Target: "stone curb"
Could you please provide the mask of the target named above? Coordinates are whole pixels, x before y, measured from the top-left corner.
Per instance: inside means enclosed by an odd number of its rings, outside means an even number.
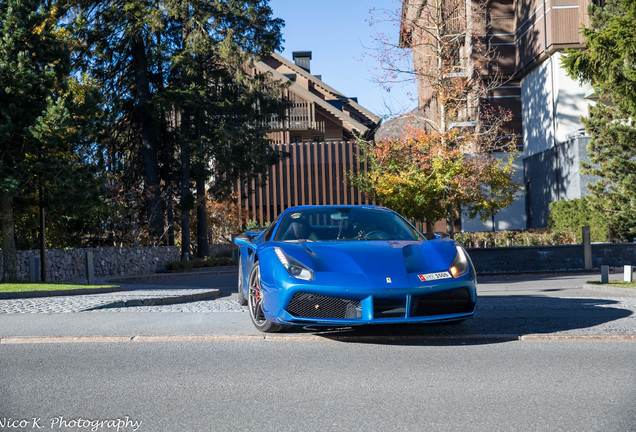
[[[194,302],[219,297],[221,293],[219,289],[212,289],[208,291],[195,294],[191,294],[175,296],[154,297],[150,298],[134,299],[117,301],[104,306],[100,306],[94,309],[124,308],[131,307],[152,306],[169,305]]]
[[[53,343],[110,343],[133,342],[272,342],[324,342],[328,341],[345,342],[372,343],[425,342],[434,343],[506,342],[523,341],[636,341],[636,334],[611,334],[605,335],[599,334],[577,335],[553,334],[503,335],[437,336],[339,336],[330,337],[315,335],[282,335],[265,334],[261,335],[131,335],[81,336],[9,336],[0,338],[0,344],[30,344]]]
[[[124,291],[123,287],[112,287],[108,288],[97,288],[75,289],[63,290],[41,291],[6,292],[0,293],[0,300],[49,297],[60,296],[87,295],[111,293]]]
[[[585,290],[598,292],[603,293],[615,294],[631,296],[636,296],[636,289],[630,288],[624,288],[609,286],[604,286],[586,283],[582,288]]]

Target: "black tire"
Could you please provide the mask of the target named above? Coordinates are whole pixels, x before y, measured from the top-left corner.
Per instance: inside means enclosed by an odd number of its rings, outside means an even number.
[[[259,331],[266,332],[276,332],[282,329],[282,325],[266,320],[262,308],[263,295],[261,287],[260,276],[260,267],[257,261],[253,267],[248,280],[248,298],[247,298],[250,317],[254,325]]]
[[[243,291],[243,272],[240,255],[239,253],[239,258],[238,279],[238,302],[240,306],[246,306],[248,303],[247,298],[244,296]]]

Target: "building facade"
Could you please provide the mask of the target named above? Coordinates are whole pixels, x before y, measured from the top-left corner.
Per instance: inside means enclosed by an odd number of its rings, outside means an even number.
[[[254,180],[249,184],[239,181],[234,189],[239,199],[243,220],[255,220],[261,226],[273,221],[287,207],[301,205],[350,204],[368,204],[369,200],[347,181],[348,175],[355,175],[364,168],[360,155],[359,139],[372,140],[381,119],[360,105],[355,97],[347,97],[321,80],[321,76],[311,74],[310,61],[313,54],[309,51],[293,52],[293,62],[275,53],[256,63],[255,67],[259,72],[271,74],[272,78],[286,84],[286,96],[292,103],[285,120],[271,122],[267,136],[272,142],[272,150],[287,156],[269,168],[268,175],[259,186]]]
[[[588,113],[588,104],[594,103],[593,92],[588,88],[569,78],[560,65],[564,49],[576,49],[584,47],[579,28],[590,23],[586,11],[589,0],[492,0],[484,11],[482,32],[466,39],[473,41],[478,38],[485,44],[491,56],[484,72],[499,80],[485,97],[487,102],[506,107],[513,112],[513,119],[508,126],[509,133],[519,138],[522,155],[518,168],[517,179],[524,184],[524,192],[517,202],[497,215],[494,229],[534,228],[546,226],[548,221],[548,204],[555,200],[578,198],[587,194],[587,184],[595,179],[582,175],[579,162],[587,160],[585,147],[590,138],[584,133],[580,118]],[[413,32],[409,30],[431,3],[424,0],[403,0],[401,39],[405,47],[416,43]],[[490,230],[492,224],[463,218],[462,226],[465,231]],[[421,50],[413,53],[415,69],[423,66],[427,53]],[[477,4],[462,0],[465,10],[478,10]],[[420,100],[426,100],[427,92],[421,89]],[[426,83],[420,83],[420,88],[425,87]],[[452,4],[458,0],[448,0]]]
[[[255,67],[262,73],[270,73],[274,79],[287,84],[286,96],[294,105],[287,111],[287,118],[283,121],[271,122],[268,137],[274,144],[281,144],[303,142],[346,141],[358,138],[371,139],[381,119],[360,105],[355,97],[348,97],[323,82],[320,75],[311,74],[310,63],[312,56],[312,51],[293,52],[293,62],[275,53],[256,63]]]

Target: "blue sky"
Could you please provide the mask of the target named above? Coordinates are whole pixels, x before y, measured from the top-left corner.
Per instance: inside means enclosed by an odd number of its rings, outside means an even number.
[[[291,60],[293,51],[312,51],[311,73],[321,75],[324,82],[349,97],[357,97],[360,104],[379,116],[388,116],[407,111],[415,107],[416,90],[414,84],[394,84],[388,92],[376,81],[381,74],[378,69],[380,65],[374,54],[377,50],[376,36],[378,32],[383,32],[397,43],[398,29],[395,23],[381,22],[374,21],[374,26],[368,26],[372,16],[370,10],[375,7],[374,17],[384,16],[383,10],[396,11],[400,6],[401,0],[269,0],[274,16],[284,19],[285,23],[283,30],[284,46],[283,56]]]

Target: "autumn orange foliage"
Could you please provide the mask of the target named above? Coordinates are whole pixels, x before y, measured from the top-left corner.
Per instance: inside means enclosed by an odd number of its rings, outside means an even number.
[[[359,174],[354,183],[377,201],[409,218],[431,221],[441,220],[463,211],[471,217],[479,216],[484,221],[512,202],[519,187],[513,182],[515,150],[509,146],[504,149],[510,152],[505,158],[499,157],[495,150],[502,150],[501,145],[485,136],[480,137],[461,128],[454,128],[442,133],[429,130],[410,130],[400,139],[389,138],[372,144],[362,144],[367,170]]]

